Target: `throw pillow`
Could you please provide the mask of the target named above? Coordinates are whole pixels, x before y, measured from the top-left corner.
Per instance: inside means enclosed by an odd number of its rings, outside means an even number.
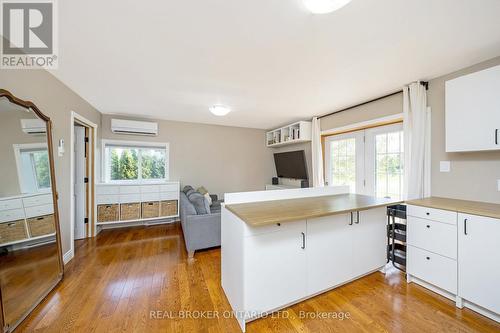
[[[207,214],[211,213],[210,212],[209,208],[207,211],[206,201],[205,197],[201,194],[198,192],[194,192],[194,191],[188,195],[189,202],[190,201],[193,205],[198,215]]]
[[[192,186],[188,185],[186,185],[183,189],[182,191],[187,195],[187,192],[190,190],[194,190]]]
[[[209,192],[202,186],[198,188],[197,191],[203,195],[204,195]]]
[[[212,199],[209,194],[208,192],[204,194],[204,196],[207,201],[210,207],[212,204]]]

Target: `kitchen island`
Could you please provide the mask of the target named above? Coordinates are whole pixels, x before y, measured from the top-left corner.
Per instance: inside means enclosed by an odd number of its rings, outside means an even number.
[[[345,187],[330,187],[322,189],[306,189],[226,194],[226,202],[222,210],[222,286],[243,331],[247,322],[329,290],[378,270],[386,264],[386,207],[398,201],[348,193]]]

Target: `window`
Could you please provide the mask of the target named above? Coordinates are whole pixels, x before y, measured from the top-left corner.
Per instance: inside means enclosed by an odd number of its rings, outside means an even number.
[[[404,179],[404,138],[401,124],[395,124],[328,137],[325,141],[326,164],[325,173],[327,184],[333,186],[349,185],[351,193],[373,195],[380,197],[387,197],[395,199],[402,199]]]
[[[147,182],[164,180],[168,179],[168,144],[157,144],[117,141],[103,141],[104,163],[104,177],[106,182]]]
[[[48,155],[47,145],[43,143],[36,143],[34,144],[20,144],[14,145],[14,149],[15,153],[19,179],[20,189],[22,193],[33,193],[50,191],[51,187],[50,170]]]

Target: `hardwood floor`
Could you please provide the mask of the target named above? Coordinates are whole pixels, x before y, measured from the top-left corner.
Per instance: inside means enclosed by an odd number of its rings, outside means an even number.
[[[220,248],[197,252],[194,260],[188,261],[183,241],[180,225],[176,223],[168,225],[102,231],[95,239],[78,242],[75,257],[66,268],[65,279],[23,323],[16,332],[240,332],[235,318],[224,318],[230,308],[220,285]],[[386,275],[378,272],[339,288],[283,310],[279,315],[253,321],[247,327],[247,332],[442,332],[500,332],[500,325],[467,309],[460,310],[455,307],[453,302],[413,284],[407,285],[400,271],[394,270]],[[204,314],[206,318],[180,318],[190,310],[193,317]],[[350,314],[349,318],[339,319],[340,314]],[[326,319],[316,319],[317,315],[330,316]]]

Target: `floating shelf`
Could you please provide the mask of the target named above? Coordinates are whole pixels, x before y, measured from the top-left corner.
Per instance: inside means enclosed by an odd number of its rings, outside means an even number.
[[[267,147],[277,147],[287,145],[294,144],[311,141],[311,132],[312,126],[311,122],[305,121],[300,121],[271,131],[266,133],[266,143]]]

